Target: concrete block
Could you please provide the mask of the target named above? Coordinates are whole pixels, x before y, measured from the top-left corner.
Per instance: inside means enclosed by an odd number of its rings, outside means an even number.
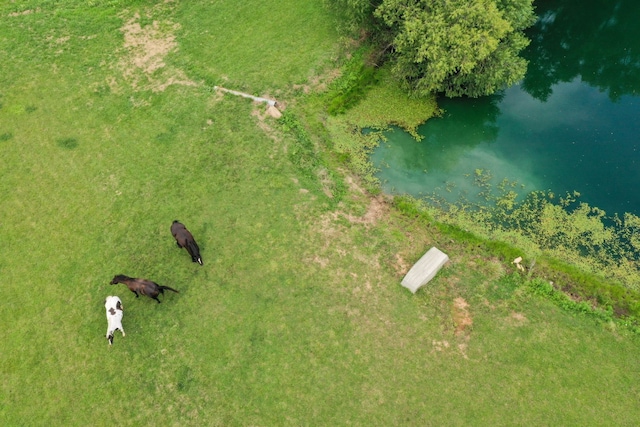
[[[435,247],[432,247],[417,261],[405,276],[402,281],[401,284],[415,294],[418,289],[428,283],[444,265],[449,259],[447,255]]]

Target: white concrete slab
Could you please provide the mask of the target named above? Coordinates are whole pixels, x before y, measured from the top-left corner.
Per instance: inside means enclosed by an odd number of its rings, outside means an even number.
[[[415,294],[418,289],[428,283],[444,265],[449,259],[447,255],[435,247],[432,247],[417,261],[405,276],[402,281],[401,284]]]

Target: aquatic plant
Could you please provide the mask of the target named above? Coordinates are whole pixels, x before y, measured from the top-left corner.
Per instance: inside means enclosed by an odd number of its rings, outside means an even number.
[[[490,241],[502,241],[520,249],[529,266],[529,274],[540,274],[547,278],[555,278],[559,289],[570,293],[583,300],[593,299],[596,304],[612,307],[619,316],[640,315],[640,269],[635,261],[640,255],[640,239],[636,236],[640,230],[640,217],[626,212],[622,218],[618,216],[608,216],[605,211],[579,200],[580,193],[572,192],[560,197],[550,191],[534,191],[520,196],[516,190],[519,184],[505,180],[496,185],[492,185],[492,177],[489,171],[476,170],[472,180],[478,191],[476,195],[464,195],[453,203],[436,194],[430,194],[422,200],[421,206],[435,221],[461,228]]]

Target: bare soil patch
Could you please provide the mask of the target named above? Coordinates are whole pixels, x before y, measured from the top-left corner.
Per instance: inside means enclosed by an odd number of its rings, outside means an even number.
[[[309,82],[305,84],[301,84],[293,85],[293,89],[297,91],[301,91],[306,94],[314,93],[318,93],[326,91],[329,84],[341,75],[341,71],[338,67],[327,71],[322,74],[314,76]]]
[[[398,253],[395,254],[396,262],[394,265],[394,267],[399,277],[400,276],[404,276],[407,274],[411,267],[411,265],[405,261],[403,257]]]
[[[149,25],[143,27],[140,23],[140,16],[137,12],[133,17],[127,20],[121,29],[124,37],[123,54],[119,63],[119,67],[125,80],[135,89],[140,90],[150,89],[156,92],[163,91],[171,85],[179,85],[196,86],[196,82],[189,80],[183,71],[175,68],[168,69],[165,62],[165,57],[177,48],[174,32],[179,29],[180,25],[165,21],[154,21]]]
[[[37,8],[35,11],[31,9],[29,9],[19,12],[13,12],[8,14],[9,17],[15,17],[27,15],[41,11],[40,10],[40,8]]]
[[[521,327],[519,326],[524,326],[528,321],[528,319],[521,313],[516,312],[512,312],[509,316],[507,320],[507,323],[514,326]]]
[[[325,224],[319,229],[326,232],[329,228],[328,225],[332,222],[336,221],[341,218],[344,218],[352,224],[360,224],[366,226],[366,227],[374,225],[389,212],[389,207],[384,196],[375,196],[370,199],[369,205],[366,211],[363,215],[359,216],[353,214],[338,210],[328,213],[323,217],[319,224]],[[328,196],[332,197],[329,193]]]
[[[454,299],[452,310],[453,319],[455,324],[455,335],[460,336],[466,333],[468,333],[468,329],[472,326],[473,320],[470,314],[468,309],[469,305],[462,297],[459,297]]]

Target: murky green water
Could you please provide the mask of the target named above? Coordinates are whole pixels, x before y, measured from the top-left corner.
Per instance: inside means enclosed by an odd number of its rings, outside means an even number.
[[[383,144],[371,155],[386,192],[407,193],[417,196],[433,192],[453,198],[462,192],[472,192],[470,175],[477,169],[490,170],[496,181],[505,178],[522,184],[522,193],[536,189],[553,191],[560,194],[575,190],[581,193],[581,200],[605,210],[608,214],[627,212],[640,213],[640,82],[640,1],[593,1],[560,0],[536,2],[539,23],[528,33],[533,42],[526,53],[531,65],[524,81],[499,95],[480,99],[441,99],[438,104],[447,111],[444,117],[430,120],[418,130],[425,138],[419,143],[401,130],[388,133],[389,142]]]

